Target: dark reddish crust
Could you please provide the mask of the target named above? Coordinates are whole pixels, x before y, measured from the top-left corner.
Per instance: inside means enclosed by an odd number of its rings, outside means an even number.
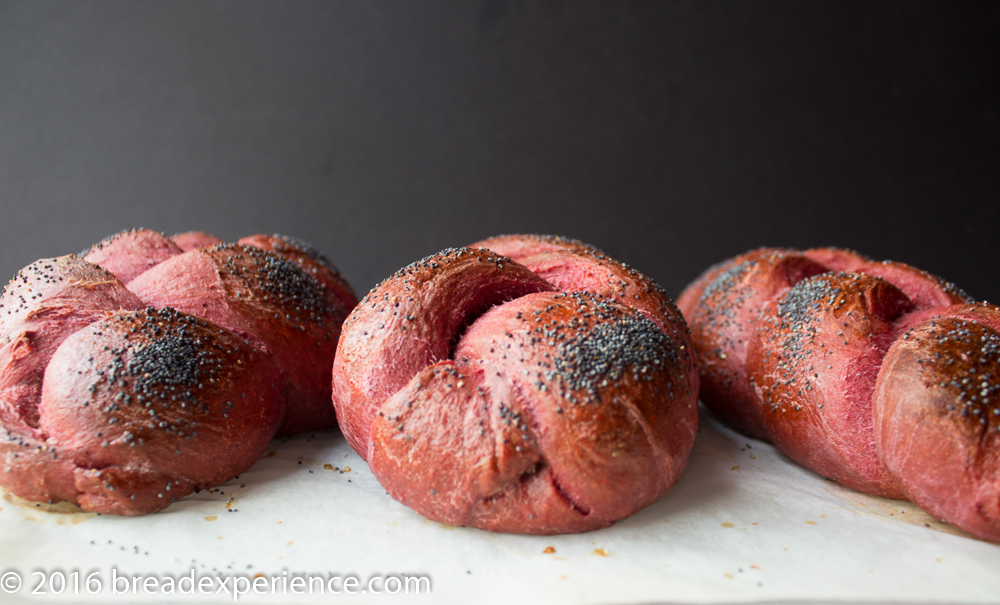
[[[0,421],[4,426],[21,434],[34,434],[38,418],[37,407],[40,397],[44,370],[56,348],[73,332],[118,309],[138,309],[144,305],[116,277],[106,270],[71,255],[50,259],[42,259],[22,269],[7,285],[0,300]]]
[[[335,426],[336,420],[330,401],[330,383],[315,377],[327,375],[332,367],[341,325],[348,312],[328,289],[292,262],[255,246],[235,244],[223,244],[208,248],[195,249],[164,262],[132,282],[131,288],[146,305],[157,307],[168,306],[209,320],[236,331],[267,352],[278,368],[285,383],[288,407],[279,435]],[[186,279],[178,280],[176,275],[184,275]]]
[[[762,403],[751,387],[746,370],[746,351],[762,309],[805,278],[833,270],[865,272],[883,277],[913,299],[912,311],[916,313],[941,305],[968,301],[967,296],[949,283],[925,272],[901,263],[873,261],[854,251],[836,248],[818,248],[800,252],[788,249],[760,248],[716,265],[685,289],[678,301],[689,323],[700,364],[702,400],[719,418],[750,436],[772,439],[761,422]]]
[[[353,289],[326,256],[310,244],[300,239],[288,236],[275,234],[271,235],[258,234],[240,239],[238,244],[249,244],[274,253],[295,263],[301,268],[327,287],[339,300],[343,309],[349,312],[357,303],[357,297]]]
[[[179,233],[168,238],[184,252],[192,249],[219,244],[224,242],[216,236],[200,231],[189,231],[187,232]]]
[[[143,272],[171,257],[182,253],[181,249],[172,241],[161,233],[145,229],[132,229],[107,237],[79,255],[88,262],[99,265],[113,273],[126,285]]]
[[[767,436],[794,460],[823,475],[863,492],[896,499],[902,495],[876,453],[872,422],[871,400],[879,365],[894,337],[893,321],[913,308],[913,304],[898,288],[881,279],[857,273],[830,273],[803,280],[765,308],[747,353],[747,372],[754,386]]]
[[[832,247],[810,249],[800,252],[805,256],[826,267],[831,271],[840,272],[859,272],[861,268],[873,262],[871,259],[853,250]],[[788,252],[795,252],[793,249]]]
[[[685,317],[691,317],[706,287],[720,275],[735,266],[743,262],[781,252],[793,252],[789,249],[779,248],[759,248],[715,264],[707,269],[681,292],[676,301],[676,305],[681,311]]]
[[[71,255],[50,259],[42,259],[22,269],[7,285],[0,300],[0,434],[0,458],[4,463],[0,483],[19,496],[36,501],[55,500],[53,493],[70,490],[58,475],[58,463],[53,462],[56,451],[46,440],[45,429],[39,425],[39,410],[45,368],[60,345],[74,332],[118,309],[139,309],[142,303],[111,273]]]
[[[524,267],[488,250],[457,249],[443,252],[404,269],[372,291],[349,318],[334,367],[335,400],[345,435],[368,460],[377,478],[391,495],[433,520],[497,531],[543,534],[577,532],[604,527],[650,504],[676,481],[689,456],[696,427],[697,382],[687,331],[675,308],[648,279],[611,260],[587,250],[544,252],[524,259],[575,292],[558,292]],[[609,297],[581,290],[589,282],[610,293]],[[643,310],[623,304],[625,299],[639,302]]]
[[[35,500],[67,500],[92,511],[123,515],[137,515],[157,511],[193,490],[218,484],[250,467],[261,454],[281,420],[282,404],[276,371],[268,359],[235,334],[216,325],[169,309],[114,312],[67,337],[48,363],[40,405],[39,440],[10,441],[1,446],[9,489],[15,494]],[[27,450],[41,446],[43,456]]]
[[[556,235],[528,234],[506,234],[484,239],[469,245],[470,248],[487,248],[497,254],[511,259],[520,262],[527,258],[538,254],[563,250],[586,252],[603,255],[602,251],[595,247],[578,240]]]
[[[701,399],[711,411],[742,432],[755,437],[766,436],[757,402],[746,369],[747,349],[763,308],[772,300],[806,277],[823,273],[825,268],[803,256],[779,250],[762,249],[753,251],[731,263],[720,272],[704,288],[697,304],[689,317],[693,343],[697,352],[701,377]]]
[[[639,271],[601,253],[588,250],[561,250],[536,254],[523,260],[522,264],[561,291],[570,292],[589,291],[606,297],[616,302],[637,308],[664,330],[675,324],[686,329],[681,313],[660,286]]]
[[[874,400],[875,435],[882,459],[899,482],[905,495],[935,517],[942,518],[975,535],[994,542],[1000,542],[1000,309],[992,305],[954,305],[913,326],[897,340],[887,354],[878,377]]]
[[[916,310],[920,310],[973,302],[969,295],[953,284],[927,272],[905,264],[892,261],[873,262],[863,265],[859,272],[883,278],[899,288],[913,301]]]
[[[333,369],[334,402],[341,428],[352,447],[364,458],[368,455],[368,431],[375,414],[382,403],[401,388],[422,368],[449,357],[456,339],[470,316],[477,316],[493,306],[531,293],[552,290],[552,286],[522,266],[490,251],[457,248],[443,251],[401,269],[366,295],[345,322]]]
[[[953,284],[903,263],[874,261],[855,252],[836,248],[816,248],[799,253],[791,250],[758,249],[715,266],[684,291],[679,302],[688,319],[701,365],[703,401],[724,421],[749,434],[767,439],[805,466],[862,491],[889,497],[910,497],[926,509],[981,536],[995,540],[996,513],[987,514],[994,529],[968,521],[968,506],[996,508],[996,481],[979,496],[926,488],[918,498],[912,483],[934,475],[926,469],[900,471],[887,461],[900,454],[913,461],[937,460],[938,442],[948,443],[932,423],[920,427],[900,409],[923,409],[910,401],[920,396],[905,373],[895,378],[883,362],[887,351],[896,351],[900,335],[937,317],[947,307],[955,317],[1000,328],[993,312],[967,306],[970,298]],[[760,273],[759,266],[778,259],[787,264],[798,258],[821,268],[822,274],[809,275],[809,271]],[[896,403],[892,413],[878,411],[879,388],[893,393],[907,404]],[[968,457],[981,450],[975,439],[967,438],[961,449],[956,445],[948,455]],[[948,462],[939,462],[943,473],[961,477],[960,469]],[[896,442],[879,436],[884,429]]]
[[[21,497],[39,501],[69,500],[96,512],[131,515],[156,511],[192,490],[223,482],[252,465],[279,426],[286,433],[332,426],[335,422],[328,382],[314,377],[329,375],[341,323],[348,311],[322,284],[291,261],[253,246],[220,245],[181,256],[172,242],[153,232],[141,230],[116,235],[85,253],[103,255],[102,263],[121,271],[152,263],[141,254],[168,251],[168,258],[129,284],[164,307],[184,305],[201,319],[168,308],[137,310],[147,305],[108,270],[71,255],[32,263],[11,280],[0,299],[0,459],[4,463],[0,483]],[[209,243],[213,237],[195,233],[177,235],[180,241]],[[209,315],[225,320],[235,331],[203,319]],[[169,262],[179,271],[171,275],[160,267]],[[148,371],[130,372],[137,363]]]
[[[479,247],[483,243],[493,243],[499,247],[509,247],[512,241],[519,243],[541,241],[547,246],[565,246],[554,250],[537,251],[518,262],[563,292],[576,292],[587,291],[604,296],[614,302],[633,307],[642,312],[660,328],[672,336],[680,345],[681,354],[694,366],[693,349],[689,346],[690,332],[681,312],[667,294],[656,282],[637,270],[606,255],[599,250],[585,243],[558,236],[499,236],[473,245]],[[523,246],[521,251],[526,251],[529,246]]]

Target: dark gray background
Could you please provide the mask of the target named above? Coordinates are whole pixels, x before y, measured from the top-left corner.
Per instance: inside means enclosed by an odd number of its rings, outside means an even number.
[[[996,267],[1000,218],[1000,4],[960,2],[464,2],[0,2],[0,272],[9,275],[36,258],[73,252],[117,230],[142,225],[169,233],[199,228],[229,239],[258,231],[297,234],[324,249],[361,294],[396,268],[434,251],[502,232],[552,232],[584,239],[648,273],[674,294],[711,263],[752,247],[838,245],[915,264],[951,279],[979,298],[1000,299]]]

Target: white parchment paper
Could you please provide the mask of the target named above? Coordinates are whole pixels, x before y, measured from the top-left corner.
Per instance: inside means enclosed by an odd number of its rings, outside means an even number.
[[[704,414],[691,461],[679,483],[656,504],[608,529],[579,535],[542,537],[493,534],[429,521],[389,498],[338,432],[308,434],[272,443],[268,453],[248,472],[219,488],[184,498],[161,513],[138,518],[102,516],[27,503],[8,495],[0,503],[0,574],[17,574],[23,585],[16,592],[0,592],[0,603],[71,602],[131,603],[136,602],[201,603],[233,602],[232,582],[219,594],[148,594],[140,580],[191,576],[210,578],[213,593],[223,578],[261,576],[272,582],[265,594],[237,594],[239,602],[264,603],[416,602],[427,603],[597,603],[751,602],[784,600],[1000,603],[1000,546],[980,541],[930,517],[911,504],[863,495],[800,468],[767,444],[748,439],[717,424]],[[430,580],[430,595],[319,593],[293,594],[287,579],[299,575],[327,578],[357,576],[359,593],[373,576],[427,576]],[[68,576],[78,570],[79,589],[70,582],[58,596],[58,572]],[[90,574],[101,582],[100,594],[89,595],[82,581]],[[129,589],[114,595],[111,584],[114,576]],[[30,594],[44,576],[46,595]]]

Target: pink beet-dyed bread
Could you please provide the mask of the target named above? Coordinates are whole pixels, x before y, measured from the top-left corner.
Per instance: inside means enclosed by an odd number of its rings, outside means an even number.
[[[488,248],[497,254],[511,259],[520,262],[527,258],[541,253],[565,250],[603,254],[600,250],[591,245],[575,239],[554,235],[526,234],[510,234],[496,236],[481,240],[469,246],[473,248]]]
[[[913,303],[896,287],[881,279],[858,273],[831,273],[803,280],[764,308],[748,348],[746,360],[747,375],[753,380],[757,405],[761,411],[765,435],[793,459],[821,474],[856,489],[885,497],[898,498],[902,495],[890,474],[878,458],[872,430],[871,400],[879,365],[895,337],[894,321],[913,308]]]
[[[349,309],[315,277],[279,255],[253,246],[221,245],[194,248],[183,255],[171,240],[148,230],[133,230],[109,238],[85,254],[115,268],[118,274],[76,256],[40,260],[19,272],[6,287],[0,301],[0,453],[4,466],[0,484],[18,496],[37,501],[71,501],[90,511],[133,516],[159,510],[194,490],[222,483],[252,466],[274,434],[329,427],[335,422],[327,382],[341,322]],[[215,279],[201,272],[191,258],[217,260]]]
[[[295,263],[325,286],[340,302],[341,307],[348,312],[357,304],[357,298],[353,289],[324,254],[306,242],[297,238],[278,234],[270,235],[259,234],[239,239],[238,244],[248,244],[274,253]]]
[[[124,515],[139,514],[160,508],[192,491],[224,482],[248,468],[259,458],[281,420],[284,410],[278,374],[273,364],[262,352],[247,345],[241,337],[210,322],[166,308],[114,313],[73,334],[60,346],[47,367],[39,412],[48,440],[69,462],[67,482],[72,481],[73,492],[52,494],[79,504],[85,509]]]
[[[756,250],[735,259],[728,267],[724,267],[702,290],[699,301],[687,315],[694,344],[698,353],[701,378],[701,398],[710,408],[744,433],[756,437],[764,437],[767,433],[763,426],[762,406],[750,404],[755,400],[753,381],[747,372],[747,351],[757,326],[757,319],[768,302],[804,278],[824,272],[824,267],[801,255],[781,250]]]
[[[194,249],[165,261],[133,281],[130,287],[144,304],[155,307],[169,306],[206,319],[233,330],[267,353],[278,369],[283,380],[288,404],[280,435],[336,426],[336,419],[330,401],[330,385],[328,380],[317,380],[317,376],[327,376],[332,367],[341,325],[349,310],[329,289],[293,262],[255,246],[240,244],[222,244],[209,248]]]
[[[161,233],[145,229],[133,229],[115,234],[101,241],[79,255],[84,261],[101,266],[117,276],[126,285],[141,273],[161,262],[182,252],[180,247]]]
[[[760,249],[717,265],[681,294],[702,368],[702,398],[720,419],[749,434],[769,440],[792,458],[818,473],[865,492],[893,498],[909,498],[929,512],[986,539],[1000,542],[1000,441],[995,434],[1000,410],[992,398],[992,377],[1000,374],[991,343],[1000,340],[1000,314],[994,306],[969,304],[968,296],[951,284],[904,263],[873,261],[853,251],[822,248],[800,252],[784,249]],[[814,264],[807,272],[771,271],[776,259],[802,267]]]
[[[504,235],[467,248],[449,249],[404,268],[371,291],[346,321],[334,366],[334,402],[347,440],[364,457],[389,494],[431,519],[495,531],[540,534],[579,532],[604,527],[652,503],[676,481],[689,456],[696,428],[697,377],[687,329],[679,312],[653,281],[588,247],[548,248],[522,257],[523,265],[479,245],[518,250],[550,237]]]
[[[169,239],[183,251],[185,252],[192,249],[203,247],[208,247],[223,243],[223,240],[213,235],[199,231],[189,231],[173,235]]]
[[[916,320],[889,349],[879,373],[874,395],[874,423],[876,443],[883,460],[892,475],[897,478],[904,495],[935,517],[942,518],[975,535],[994,542],[1000,542],[1000,309],[992,304],[947,306]]]

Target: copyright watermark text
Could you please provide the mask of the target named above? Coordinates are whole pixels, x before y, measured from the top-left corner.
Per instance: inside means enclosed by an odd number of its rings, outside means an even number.
[[[73,570],[66,572],[60,570],[46,571],[36,570],[24,575],[16,570],[9,570],[0,575],[0,592],[9,594],[18,593],[23,589],[33,595],[216,595],[231,596],[234,601],[247,594],[267,595],[382,594],[431,594],[431,581],[429,576],[401,574],[376,575],[364,580],[357,575],[315,574],[290,574],[286,571],[270,575],[198,575],[194,569],[185,574],[126,574],[113,567],[110,572]]]

